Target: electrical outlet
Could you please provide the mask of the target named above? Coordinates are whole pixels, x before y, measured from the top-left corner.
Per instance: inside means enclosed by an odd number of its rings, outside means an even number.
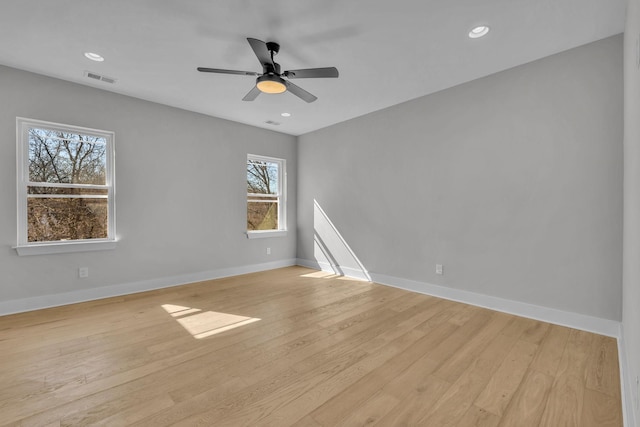
[[[436,264],[436,274],[441,275],[443,275],[443,265],[441,264]]]
[[[78,274],[79,278],[87,278],[89,275],[89,271],[88,267],[80,267],[78,270]]]
[[[271,254],[271,249],[272,248],[268,247],[266,249],[266,254],[269,255]]]

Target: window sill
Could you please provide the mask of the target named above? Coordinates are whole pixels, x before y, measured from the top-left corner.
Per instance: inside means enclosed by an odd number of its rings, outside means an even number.
[[[23,245],[14,247],[19,256],[43,255],[48,254],[68,253],[94,251],[115,249],[117,242],[113,240],[107,241],[88,241],[56,243],[47,243]]]
[[[246,234],[248,239],[263,238],[279,237],[283,237],[287,235],[287,230],[265,230],[263,231],[247,231]]]

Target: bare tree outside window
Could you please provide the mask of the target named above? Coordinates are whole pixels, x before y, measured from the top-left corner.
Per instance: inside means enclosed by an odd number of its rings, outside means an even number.
[[[247,230],[277,230],[280,228],[279,217],[282,190],[280,162],[248,158],[247,163]]]
[[[27,221],[28,242],[57,241],[108,238],[108,190],[106,186],[106,155],[107,145],[104,137],[37,128],[28,128],[28,152]]]

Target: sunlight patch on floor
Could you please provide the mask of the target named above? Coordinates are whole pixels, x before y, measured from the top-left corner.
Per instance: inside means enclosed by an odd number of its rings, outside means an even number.
[[[372,283],[365,279],[340,275],[330,272],[319,270],[320,271],[315,271],[311,273],[302,274],[300,277],[320,279],[332,279],[346,281],[352,281],[366,283]]]
[[[203,311],[199,309],[169,304],[164,304],[162,307],[173,317],[179,317],[184,315]]]
[[[336,278],[340,277],[340,276],[333,273],[322,271],[317,271],[315,272],[309,273],[301,275],[300,277],[315,278],[323,278],[327,279],[332,278]]]
[[[161,305],[165,311],[177,320],[177,322],[195,338],[200,339],[256,322],[262,319],[242,316],[226,313],[207,311],[204,312],[200,309],[170,304]]]

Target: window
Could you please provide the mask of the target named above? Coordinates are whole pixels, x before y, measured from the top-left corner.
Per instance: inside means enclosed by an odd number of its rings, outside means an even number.
[[[17,118],[18,244],[16,248],[20,255],[59,252],[70,252],[113,248],[115,243],[114,180],[114,134],[110,132],[27,119]]]
[[[249,238],[260,237],[270,237],[286,234],[285,202],[286,182],[285,160],[281,159],[259,156],[248,154],[247,159],[247,234]]]

